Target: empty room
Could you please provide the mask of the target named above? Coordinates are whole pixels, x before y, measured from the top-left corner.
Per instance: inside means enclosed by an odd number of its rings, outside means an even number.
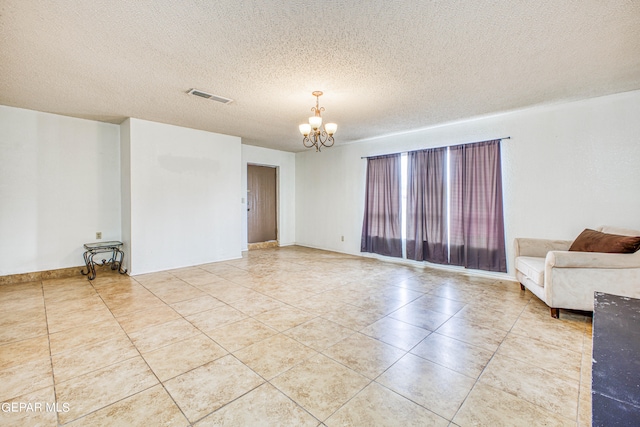
[[[76,1],[3,0],[0,4],[0,425],[9,426],[600,426],[640,424],[640,110],[640,3],[636,1],[368,1]]]

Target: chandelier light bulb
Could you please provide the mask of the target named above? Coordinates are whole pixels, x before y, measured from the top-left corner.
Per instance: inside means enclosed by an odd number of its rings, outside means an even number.
[[[310,134],[311,130],[311,125],[309,124],[302,124],[298,126],[301,134],[306,137],[307,136]]]
[[[332,135],[336,132],[337,128],[337,124],[335,123],[326,123],[325,125],[325,129],[327,133],[327,134]]]
[[[310,125],[313,130],[318,130],[322,124],[322,117],[320,116],[311,116],[313,117],[309,117],[309,123]]]

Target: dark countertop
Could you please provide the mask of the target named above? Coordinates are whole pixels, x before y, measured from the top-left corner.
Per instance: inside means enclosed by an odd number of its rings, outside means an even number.
[[[592,388],[592,426],[640,426],[640,300],[632,298],[596,292],[594,304],[593,333]]]

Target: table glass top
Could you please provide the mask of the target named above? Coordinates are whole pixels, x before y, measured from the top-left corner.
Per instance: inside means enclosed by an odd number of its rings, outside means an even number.
[[[109,248],[122,246],[123,243],[119,241],[104,241],[106,242],[101,242],[87,243],[83,246],[87,249],[94,249]]]

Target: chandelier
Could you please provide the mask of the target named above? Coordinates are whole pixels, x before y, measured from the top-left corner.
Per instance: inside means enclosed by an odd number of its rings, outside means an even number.
[[[314,116],[309,117],[309,123],[299,125],[299,129],[304,138],[303,139],[303,143],[306,148],[310,148],[315,147],[317,152],[321,151],[321,147],[331,147],[335,143],[333,136],[337,129],[337,124],[331,123],[322,124],[321,112],[325,110],[324,107],[319,107],[319,97],[324,93],[321,91],[315,91],[311,94],[316,97],[316,106],[312,107],[311,111],[314,112]]]

